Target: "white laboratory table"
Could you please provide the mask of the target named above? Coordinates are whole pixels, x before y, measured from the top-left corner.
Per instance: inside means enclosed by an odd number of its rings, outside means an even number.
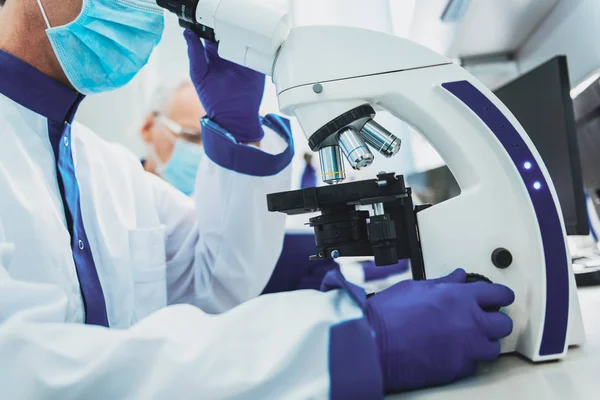
[[[586,344],[576,348],[571,348],[564,360],[550,363],[534,364],[515,355],[505,355],[495,362],[483,365],[475,376],[449,385],[390,396],[387,398],[396,400],[413,399],[438,399],[449,400],[453,399],[468,400],[472,399],[493,400],[499,399],[519,400],[523,399],[542,400],[566,399],[571,400],[600,400],[600,287],[579,288],[580,301],[586,333]]]

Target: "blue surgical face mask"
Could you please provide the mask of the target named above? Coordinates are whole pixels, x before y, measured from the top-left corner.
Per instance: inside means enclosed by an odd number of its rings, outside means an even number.
[[[157,169],[157,172],[168,182],[188,196],[193,194],[199,165],[204,156],[203,148],[198,145],[179,139],[178,139],[171,157],[167,163]]]
[[[130,82],[147,62],[154,48],[160,41],[164,27],[163,11],[154,0],[83,0],[82,11],[75,21],[63,26],[51,28],[41,1],[37,0],[39,6],[48,27],[46,32],[58,60],[62,68],[73,87],[81,93],[86,94],[102,93],[116,89]]]

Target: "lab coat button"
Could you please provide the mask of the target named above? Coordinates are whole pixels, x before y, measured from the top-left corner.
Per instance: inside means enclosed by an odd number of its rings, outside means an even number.
[[[63,141],[65,146],[67,147],[69,145],[69,141],[67,136],[64,136]]]
[[[80,250],[83,250],[85,246],[84,247],[84,242],[81,240],[78,241],[78,246]]]

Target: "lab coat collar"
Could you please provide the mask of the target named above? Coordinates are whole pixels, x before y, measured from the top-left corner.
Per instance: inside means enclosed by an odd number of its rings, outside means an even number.
[[[66,121],[70,123],[73,119],[78,107],[84,96],[64,86],[18,58],[0,49],[0,93],[6,96],[15,102],[53,121],[62,122]]]

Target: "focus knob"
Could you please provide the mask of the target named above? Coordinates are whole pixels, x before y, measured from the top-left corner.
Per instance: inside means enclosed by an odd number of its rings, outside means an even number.
[[[468,273],[467,276],[467,283],[484,282],[492,284],[493,282],[488,278],[483,275],[474,273]],[[483,308],[484,311],[489,312],[496,312],[500,311],[500,307],[489,307],[487,308]]]

